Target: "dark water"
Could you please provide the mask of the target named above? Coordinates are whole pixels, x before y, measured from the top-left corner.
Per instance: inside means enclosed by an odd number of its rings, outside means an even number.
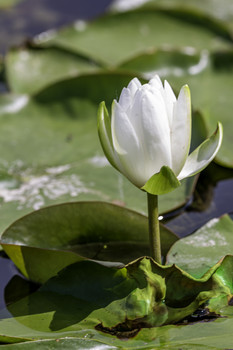
[[[112,1],[110,0],[26,0],[12,8],[0,12],[0,53],[4,54],[11,46],[23,44],[24,40],[49,29],[63,26],[78,19],[89,20],[98,16],[106,10]],[[215,181],[211,180],[210,170],[202,174],[200,178],[196,194],[186,207],[178,212],[181,214],[167,222],[167,226],[169,227],[181,237],[193,232],[214,217],[218,217],[224,214],[233,212],[233,182],[232,175],[230,171],[225,180]],[[4,295],[5,287],[12,278],[20,275],[12,262],[3,254],[0,257],[0,309],[5,306]],[[198,198],[198,190],[203,193],[200,205],[200,198]],[[0,86],[0,92],[4,90],[4,86]],[[216,171],[215,167],[212,171]]]
[[[188,235],[192,233],[213,218],[216,218],[228,213],[233,213],[233,179],[229,179],[220,181],[214,186],[210,186],[209,190],[211,193],[211,198],[206,199],[206,208],[202,210],[195,209],[191,206],[187,206],[185,210],[178,216],[167,223],[166,226],[171,228],[175,232],[177,233],[179,237],[183,237]]]
[[[20,275],[13,263],[13,262],[3,255],[4,256],[0,256],[0,282],[1,280],[0,287],[0,309],[2,309],[5,305],[5,298],[4,293],[5,287],[12,278],[13,277],[17,275]]]
[[[105,12],[112,1],[110,0],[32,0],[25,0],[10,9],[2,10],[0,13],[0,52],[4,53],[12,46],[21,44],[28,38],[47,30],[60,27],[79,19],[90,20]]]

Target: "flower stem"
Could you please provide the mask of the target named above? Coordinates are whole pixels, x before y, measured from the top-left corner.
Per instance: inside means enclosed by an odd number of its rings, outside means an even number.
[[[148,213],[149,233],[149,238],[151,254],[152,258],[158,263],[161,264],[161,251],[160,234],[160,230],[158,216],[158,196],[147,193],[148,209]]]

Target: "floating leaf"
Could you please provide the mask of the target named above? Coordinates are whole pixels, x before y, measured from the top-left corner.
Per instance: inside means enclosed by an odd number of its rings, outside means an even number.
[[[192,22],[184,18],[164,12],[156,11],[156,9],[151,8],[141,10],[115,14],[110,14],[90,23],[86,23],[78,21],[73,25],[60,30],[44,40],[41,37],[34,41],[39,45],[48,47],[51,46],[60,47],[85,56],[92,58],[96,61],[101,62],[107,66],[114,67],[146,50],[151,49],[164,47],[164,45],[172,45],[177,47],[190,46],[199,50],[206,49],[210,49],[219,45],[228,47],[231,45],[225,40],[220,38],[216,39],[216,30],[220,36],[222,34],[216,26],[212,32],[209,28]]]
[[[112,346],[99,341],[100,340],[94,340],[88,339],[88,335],[87,338],[83,339],[68,337],[50,340],[44,339],[45,340],[30,341],[21,343],[2,345],[3,349],[14,350],[25,350],[53,350],[74,350],[78,349],[87,350],[96,350],[100,349],[107,350],[115,350],[119,347]],[[212,347],[210,350],[214,350]],[[205,348],[208,350],[210,348]]]
[[[233,227],[233,222],[228,215],[222,216],[224,217],[212,219],[193,234],[179,240],[171,249],[167,257],[167,263],[169,264],[174,263],[189,273],[196,277],[200,277],[212,266],[220,259],[227,254],[232,254],[233,250],[233,239],[232,235]]]
[[[182,75],[186,73],[191,72],[205,59],[205,52],[200,52],[193,48],[186,46],[181,48],[177,48],[171,45],[170,47],[169,45],[163,48],[157,48],[151,49],[137,55],[122,63],[119,68],[124,70],[138,72],[144,77],[148,79],[152,78],[156,73],[162,77],[166,78],[171,75]]]
[[[231,0],[224,0],[220,3],[216,1],[210,0],[204,0],[206,1],[198,0],[175,0],[177,1],[169,0],[159,0],[154,1],[148,1],[148,5],[146,5],[149,9],[152,6],[156,8],[162,8],[168,10],[173,10],[177,11],[182,14],[190,17],[194,16],[205,22],[205,25],[214,27],[214,25],[224,32],[228,27],[229,34],[232,33],[233,8]]]
[[[34,212],[20,219],[11,225],[3,234],[1,240],[1,245],[12,260],[25,276],[36,282],[43,282],[55,274],[64,267],[76,261],[87,259],[99,260],[101,262],[116,262],[116,265],[121,265],[130,261],[143,255],[149,255],[148,228],[147,218],[140,214],[118,206],[101,202],[79,202],[75,203],[67,203],[42,209]],[[162,252],[164,257],[171,246],[178,238],[170,231],[161,225]]]
[[[13,92],[18,93],[26,93],[31,95],[39,91],[46,86],[63,79],[71,77],[76,77],[89,72],[90,73],[101,68],[92,61],[81,57],[77,54],[57,48],[38,48],[29,46],[25,48],[13,49],[6,55],[5,64],[8,84]],[[205,58],[205,54],[199,52],[193,48],[187,47],[178,49],[172,46],[161,49],[149,49],[133,58],[123,63],[118,67],[122,70],[131,71],[136,75],[143,73],[143,76],[148,79],[152,77],[156,72],[165,77],[169,74],[182,74],[193,71]],[[107,98],[102,96],[101,100]]]
[[[72,53],[54,48],[44,49],[38,49],[27,47],[29,48],[13,49],[6,55],[6,73],[9,86],[14,93],[26,93],[31,95],[50,84],[69,77],[74,77],[97,70],[99,68],[95,63]]]

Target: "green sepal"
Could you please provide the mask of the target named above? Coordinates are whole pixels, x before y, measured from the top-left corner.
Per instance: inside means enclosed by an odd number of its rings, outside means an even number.
[[[114,154],[113,144],[111,132],[111,125],[108,111],[104,101],[100,103],[98,110],[97,117],[98,115],[97,123],[99,139],[105,155],[108,160],[112,166],[118,170]]]
[[[166,166],[163,166],[160,170],[160,172],[153,175],[146,183],[141,189],[149,193],[154,195],[158,195],[165,194],[174,190],[181,185],[181,184],[170,167]]]

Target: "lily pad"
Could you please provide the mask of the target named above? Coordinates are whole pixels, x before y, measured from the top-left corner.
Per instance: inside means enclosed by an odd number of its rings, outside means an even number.
[[[71,350],[75,349],[92,350],[96,350],[100,348],[106,350],[111,350],[122,349],[122,341],[118,341],[119,344],[114,346],[109,344],[107,338],[105,341],[101,341],[88,339],[81,339],[69,337],[67,337],[54,340],[43,340],[31,341],[20,343],[1,345],[2,350],[22,350],[36,350],[40,349],[57,350]],[[182,350],[225,350],[224,344],[230,344],[231,340],[224,340],[222,347],[218,347],[212,346],[208,344],[209,339],[213,336],[204,336],[203,338],[206,345],[198,344],[198,337],[189,336],[191,343],[188,343],[188,337],[186,344],[181,340],[180,342],[175,341],[171,346],[167,343],[157,344],[161,350],[180,350],[182,345]],[[156,345],[149,345],[154,343],[154,341],[149,342],[138,341],[134,341],[133,345],[128,343],[124,344],[124,350],[133,349],[137,349],[144,350],[148,349],[154,350]],[[229,332],[229,327],[228,331],[224,332],[225,338],[227,334],[230,339]],[[220,346],[220,336],[219,334],[217,341]],[[159,339],[163,340],[162,335]],[[148,345],[144,344],[148,342]],[[179,343],[181,345],[176,345]]]
[[[121,269],[105,267],[90,261],[76,263],[61,271],[58,276],[51,279],[36,292],[11,305],[0,312],[0,338],[2,342],[17,342],[47,339],[47,340],[67,338],[74,342],[76,337],[78,346],[82,340],[87,340],[87,350],[91,341],[122,349],[122,342],[119,338],[125,338],[124,349],[150,349],[160,345],[175,346],[192,344],[214,346],[221,349],[228,347],[233,334],[228,332],[232,326],[232,317],[217,319],[213,322],[193,325],[168,325],[160,327],[150,327],[154,324],[161,323],[174,322],[208,299],[221,301],[222,306],[227,303],[227,298],[231,296],[233,290],[232,281],[232,256],[228,256],[222,261],[215,265],[202,279],[196,280],[174,266],[165,267],[157,264],[147,258],[137,260]],[[156,308],[157,312],[153,311],[152,304]],[[231,310],[231,305],[225,307]],[[85,342],[82,346],[85,350]]]
[[[186,73],[194,71],[196,66],[197,68],[200,64],[200,62],[204,60],[206,53],[200,52],[193,48],[185,46],[181,48],[174,48],[174,46],[167,46],[163,48],[158,48],[147,50],[124,62],[118,67],[124,70],[138,72],[144,77],[148,79],[152,78],[155,74],[159,74],[161,77],[166,78],[171,75],[182,75]]]
[[[72,349],[93,350],[101,349],[106,350],[114,350],[118,349],[118,347],[105,344],[97,340],[85,339],[81,339],[70,337],[61,338],[50,340],[45,339],[43,340],[31,341],[20,343],[9,344],[0,346],[3,347],[3,350],[7,349],[11,350],[18,349],[25,350],[23,349],[30,350],[41,350],[39,349],[48,350],[74,350]],[[210,350],[214,350],[212,347]]]
[[[214,20],[216,20],[216,25],[223,28],[227,26],[231,32],[233,28],[232,26],[233,14],[233,8],[231,0],[223,0],[220,5],[219,1],[209,0],[204,0],[206,1],[198,0],[174,0],[176,1],[170,0],[158,0],[154,1],[147,1],[146,7],[150,7],[152,6],[158,8],[162,8],[172,10],[178,10],[180,13],[192,15],[192,14],[197,16],[201,19],[205,20],[207,26]]]
[[[39,37],[35,39],[35,43],[42,46],[58,47],[87,56],[110,67],[115,67],[124,61],[132,57],[149,49],[160,48],[166,45],[172,45],[176,47],[190,46],[199,50],[206,49],[212,49],[217,46],[221,46],[228,47],[230,44],[223,38],[216,38],[215,30],[212,31],[208,28],[178,16],[172,16],[165,11],[162,13],[151,8],[141,10],[115,14],[110,14],[90,23],[77,21],[74,25],[67,27],[44,38]],[[223,33],[218,32],[219,36]]]
[[[13,49],[6,55],[5,62],[7,82],[12,92],[19,93],[26,93],[32,95],[49,85],[53,83],[66,78],[73,77],[100,69],[101,67],[92,61],[71,52],[52,47],[45,48],[31,47],[30,46],[23,48]],[[146,78],[151,78],[156,72],[165,77],[169,74],[184,74],[195,70],[205,58],[205,54],[200,53],[193,48],[187,47],[178,49],[172,46],[161,49],[149,49],[133,58],[124,62],[118,67],[122,70],[131,71],[137,76],[139,71]]]
[[[1,244],[3,248],[8,255],[25,276],[36,282],[42,283],[55,274],[64,267],[76,261],[88,259],[97,260],[101,263],[116,262],[116,265],[121,265],[130,261],[143,255],[149,255],[148,226],[147,218],[140,214],[118,206],[101,202],[78,202],[76,203],[67,203],[42,209],[34,212],[20,219],[11,225],[3,234],[1,238]],[[176,235],[161,225],[161,238],[162,252],[164,256],[172,245],[178,239]]]
[[[200,277],[212,266],[220,259],[227,254],[232,254],[233,250],[233,238],[232,234],[233,228],[233,221],[228,215],[224,215],[222,218],[216,218],[211,220],[193,234],[187,237],[180,239],[171,249],[168,254],[167,259],[168,264],[174,263],[189,273],[196,277]]]
[[[73,77],[97,70],[99,66],[92,61],[71,53],[55,48],[43,49],[29,48],[13,49],[7,55],[5,61],[8,84],[12,92],[19,93],[33,94],[50,84],[69,77]]]

